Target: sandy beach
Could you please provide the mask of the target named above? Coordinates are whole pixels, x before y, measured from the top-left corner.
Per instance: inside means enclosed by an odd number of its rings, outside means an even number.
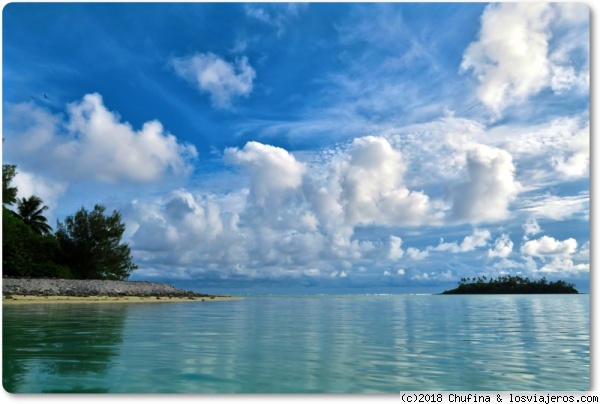
[[[176,288],[168,284],[151,282],[97,280],[34,279],[20,279],[4,278],[2,284],[3,304],[69,303],[158,303],[181,302],[209,302],[235,300],[242,299],[237,297],[204,294]]]
[[[210,297],[163,297],[131,296],[118,297],[110,296],[90,296],[84,297],[62,296],[31,296],[33,295],[17,296],[10,295],[8,296],[3,296],[2,303],[5,305],[28,304],[48,304],[65,303],[69,304],[86,303],[164,303],[187,302],[213,302],[235,300],[241,300],[241,297],[218,296]]]

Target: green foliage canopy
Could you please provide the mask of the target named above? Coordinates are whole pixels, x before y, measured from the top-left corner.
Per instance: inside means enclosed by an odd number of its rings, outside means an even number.
[[[58,222],[58,229],[56,235],[63,253],[63,263],[71,269],[74,279],[100,279],[121,280],[126,279],[137,266],[131,261],[130,248],[127,244],[121,242],[121,238],[125,230],[125,226],[121,221],[121,216],[116,210],[109,216],[104,214],[106,208],[101,205],[95,205],[93,211],[89,212],[83,207],[72,216],[68,216],[64,223]]]
[[[40,198],[34,195],[28,198],[17,199],[18,188],[10,185],[16,174],[16,165],[3,165],[3,197],[2,244],[3,252],[2,271],[4,276],[23,277],[73,278],[82,279],[106,279],[119,280],[126,279],[137,266],[131,262],[129,245],[120,242],[125,229],[118,211],[109,216],[104,214],[105,207],[97,204],[91,213],[82,208],[75,215],[67,217],[64,224],[58,221],[58,230],[55,235],[51,234],[52,229],[43,213],[48,209]],[[17,213],[5,207],[17,204]]]
[[[2,271],[4,276],[22,277],[71,278],[71,271],[66,267],[57,263],[61,254],[58,242],[55,236],[50,234],[42,235],[36,233],[20,219],[18,215],[3,206],[3,219],[2,227],[3,235],[2,239],[3,249]]]

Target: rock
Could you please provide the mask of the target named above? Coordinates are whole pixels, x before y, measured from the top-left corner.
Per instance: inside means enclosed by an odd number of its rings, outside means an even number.
[[[106,296],[121,297],[126,296],[155,297],[159,298],[186,297],[192,300],[202,297],[211,298],[215,297],[205,294],[200,294],[192,291],[174,288],[173,286],[163,283],[128,281],[96,280],[39,279],[40,278],[28,279],[3,278],[3,294],[8,295],[68,296],[73,297]]]

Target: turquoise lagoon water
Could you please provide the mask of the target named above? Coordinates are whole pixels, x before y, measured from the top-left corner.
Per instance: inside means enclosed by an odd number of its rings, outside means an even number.
[[[537,295],[469,296],[353,295],[340,296],[249,297],[239,301],[150,304],[70,304],[7,306],[3,307],[3,386],[7,391],[21,393],[76,392],[137,393],[396,393],[402,390],[519,391],[563,391],[588,389],[590,377],[589,352],[589,295]]]

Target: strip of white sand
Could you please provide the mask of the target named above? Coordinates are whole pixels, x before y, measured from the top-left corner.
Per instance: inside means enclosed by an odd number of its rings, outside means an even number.
[[[150,296],[146,297],[126,296],[121,297],[103,296],[76,297],[72,296],[53,296],[11,295],[10,297],[4,296],[2,300],[3,305],[24,304],[64,303],[155,303],[184,302],[210,302],[236,300],[241,300],[241,297],[223,297],[219,296],[209,297],[161,297],[159,298]]]

